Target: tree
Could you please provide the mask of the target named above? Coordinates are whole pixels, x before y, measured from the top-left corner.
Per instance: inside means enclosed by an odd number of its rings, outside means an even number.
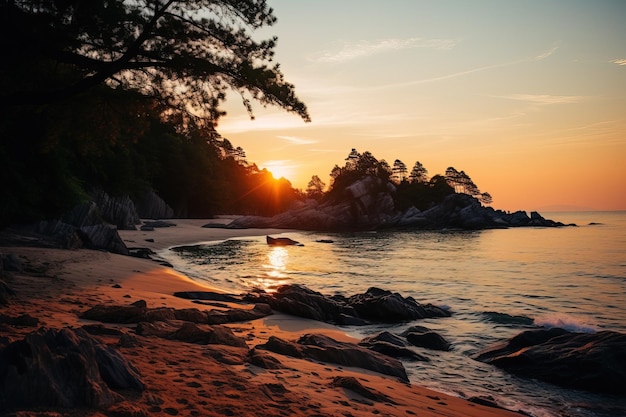
[[[307,186],[306,193],[306,197],[313,199],[320,199],[323,195],[323,191],[325,187],[325,183],[316,175],[313,175]]]
[[[409,177],[410,182],[413,183],[424,184],[428,182],[428,172],[426,168],[421,164],[418,160],[414,165]]]
[[[272,62],[277,37],[257,42],[252,36],[252,31],[275,24],[276,18],[265,0],[150,0],[116,1],[101,0],[77,1],[8,0],[0,2],[0,46],[3,51],[0,86],[2,107],[56,103],[78,95],[96,86],[105,84],[113,88],[135,91],[158,102],[165,109],[164,116],[188,122],[204,122],[211,127],[223,113],[219,108],[229,90],[239,92],[246,108],[252,117],[252,99],[264,105],[274,105],[297,114],[308,122],[309,117],[305,104],[296,97],[293,85],[285,81],[279,66]]]
[[[406,164],[397,158],[394,162],[392,170],[393,175],[392,176],[393,181],[397,184],[401,182],[406,180],[408,170]]]

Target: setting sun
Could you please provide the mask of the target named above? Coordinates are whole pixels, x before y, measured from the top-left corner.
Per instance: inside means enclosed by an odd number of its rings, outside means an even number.
[[[274,161],[267,161],[264,165],[265,168],[272,173],[272,176],[276,179],[284,178],[289,180],[293,173],[293,166],[289,165],[289,161],[281,160]]]

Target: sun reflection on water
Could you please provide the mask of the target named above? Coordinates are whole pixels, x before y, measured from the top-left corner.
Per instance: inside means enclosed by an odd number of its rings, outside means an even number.
[[[289,255],[288,249],[284,247],[277,246],[270,249],[267,255],[267,263],[263,263],[263,268],[266,272],[264,277],[257,278],[254,283],[257,287],[266,291],[267,292],[274,292],[277,286],[281,284],[283,280],[286,280],[290,277],[286,274]]]

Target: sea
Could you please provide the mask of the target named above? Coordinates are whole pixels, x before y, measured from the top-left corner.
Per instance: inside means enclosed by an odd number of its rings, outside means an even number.
[[[361,338],[385,331],[400,333],[409,326],[417,324],[433,329],[452,343],[452,351],[441,352],[415,348],[419,353],[430,358],[429,362],[404,362],[411,382],[438,391],[464,398],[476,396],[491,399],[502,407],[537,417],[603,417],[626,416],[626,398],[563,388],[529,378],[517,377],[495,367],[471,359],[478,352],[529,329],[560,327],[570,331],[593,333],[604,329],[626,333],[626,211],[590,211],[586,212],[545,212],[544,217],[574,226],[551,228],[518,228],[472,231],[448,230],[434,231],[406,230],[348,233],[284,232],[273,237],[287,237],[299,241],[304,246],[268,246],[264,236],[243,237],[221,241],[206,242],[165,250],[159,254],[181,272],[198,281],[230,292],[241,293],[256,288],[272,291],[282,284],[297,283],[324,294],[354,295],[375,286],[412,297],[421,303],[431,303],[449,310],[452,317],[428,319],[394,325],[378,324],[359,327],[341,327],[347,334]]]

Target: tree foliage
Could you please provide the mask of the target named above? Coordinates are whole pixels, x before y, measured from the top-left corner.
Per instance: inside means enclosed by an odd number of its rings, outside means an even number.
[[[286,82],[279,66],[272,61],[276,38],[258,41],[252,36],[254,30],[274,24],[273,12],[264,0],[195,0],[191,1],[153,0],[114,1],[30,0],[0,0],[0,46],[4,53],[0,65],[0,165],[4,186],[0,217],[0,226],[15,222],[25,222],[58,215],[84,199],[92,189],[100,188],[113,195],[138,195],[153,187],[175,210],[177,215],[205,217],[221,211],[271,214],[283,209],[300,196],[288,182],[271,181],[263,171],[247,163],[244,150],[219,137],[214,125],[223,113],[220,107],[229,90],[239,93],[250,113],[255,100],[264,105],[275,105],[308,120],[307,108],[295,95],[293,85]]]
[[[101,0],[81,1],[7,0],[0,3],[0,41],[4,57],[1,101],[3,106],[22,104],[34,105],[54,103],[72,97],[98,85],[106,84],[113,88],[136,91],[159,102],[167,116],[214,122],[223,114],[219,107],[231,89],[241,94],[246,108],[252,113],[251,99],[266,105],[276,105],[309,120],[306,107],[295,95],[293,85],[285,81],[278,65],[272,62],[276,38],[260,41],[254,40],[250,32],[271,25],[277,20],[264,0],[194,0],[190,1],[156,0],[115,1]]]

